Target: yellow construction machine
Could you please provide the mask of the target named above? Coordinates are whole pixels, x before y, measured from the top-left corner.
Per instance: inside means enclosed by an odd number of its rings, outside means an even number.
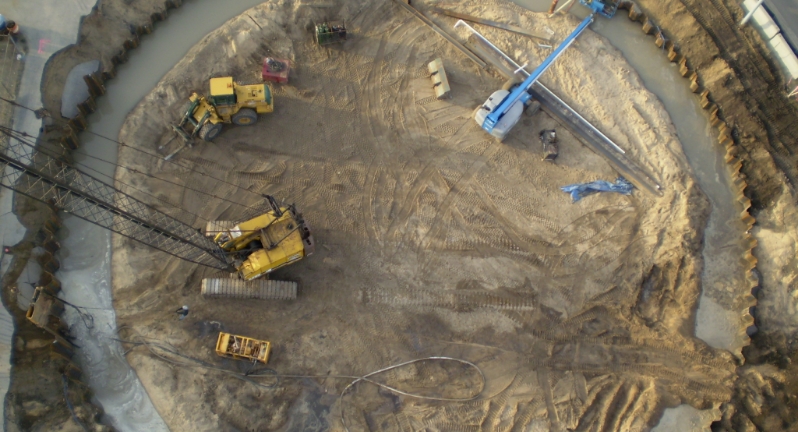
[[[257,121],[258,115],[273,112],[273,99],[270,87],[266,84],[242,85],[236,84],[231,76],[210,79],[210,96],[206,97],[195,92],[189,98],[189,103],[180,122],[171,128],[185,141],[183,145],[164,159],[169,159],[187,145],[190,146],[196,136],[205,141],[213,141],[221,132],[223,123],[232,123],[238,125],[252,125]]]
[[[219,356],[248,360],[254,362],[259,361],[265,364],[268,363],[271,350],[271,343],[267,341],[259,340],[247,337],[230,334],[231,333],[220,332],[217,339],[216,352]]]
[[[266,196],[272,210],[256,217],[236,224],[225,221],[210,221],[206,227],[206,236],[212,237],[222,250],[228,253],[238,272],[233,278],[211,279],[204,279],[202,283],[202,294],[207,297],[248,298],[289,299],[296,297],[296,282],[267,280],[262,277],[279,268],[298,261],[314,252],[315,244],[309,227],[293,205],[280,206],[272,196]]]

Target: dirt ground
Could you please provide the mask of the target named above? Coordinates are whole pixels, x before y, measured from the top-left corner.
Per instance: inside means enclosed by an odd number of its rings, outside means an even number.
[[[758,261],[757,270],[760,286],[757,292],[756,323],[759,332],[744,351],[747,364],[738,371],[734,400],[723,408],[723,420],[716,425],[717,430],[760,430],[765,431],[794,430],[798,421],[798,382],[795,365],[798,358],[795,341],[798,330],[798,313],[796,248],[798,216],[795,205],[796,154],[798,106],[785,97],[785,84],[775,60],[767,57],[768,49],[751,26],[740,29],[736,24],[744,15],[737,2],[728,0],[663,2],[642,0],[637,3],[666,32],[666,36],[677,41],[682,52],[689,57],[691,67],[697,69],[703,85],[709,89],[724,118],[733,128],[732,135],[739,148],[736,156],[742,160],[742,171],[748,184],[745,193],[752,201],[751,213],[758,221],[752,232],[759,244],[753,251]]]
[[[537,131],[557,124],[544,113],[523,120],[505,143],[495,143],[471,121],[471,111],[502,82],[493,72],[483,71],[393,3],[337,0],[306,7],[313,2],[272,2],[249,12],[203,40],[134,111],[121,134],[121,141],[153,151],[168,140],[168,130],[192,90],[206,91],[208,76],[233,75],[242,82],[257,82],[260,59],[266,54],[291,58],[297,64],[289,86],[275,86],[276,110],[251,128],[229,128],[212,144],[202,144],[177,156],[178,167],[122,149],[120,161],[248,206],[259,205],[262,192],[296,203],[312,226],[320,246],[315,255],[275,275],[300,282],[299,299],[282,303],[202,300],[198,294],[200,278],[211,273],[123,240],[115,239],[115,299],[124,338],[139,333],[173,344],[185,353],[229,370],[251,372],[251,365],[220,360],[211,352],[218,329],[271,340],[276,348],[268,366],[285,375],[360,375],[409,359],[440,354],[478,363],[486,375],[486,388],[474,402],[433,402],[404,397],[361,383],[338,399],[349,379],[283,377],[275,388],[273,377],[240,380],[215,370],[168,365],[138,347],[127,356],[172,430],[341,430],[341,410],[351,430],[646,430],[657,421],[664,407],[687,403],[698,408],[720,407],[722,417],[713,430],[794,430],[797,411],[795,257],[795,107],[783,98],[781,77],[752,29],[736,29],[742,12],[731,0],[638,1],[688,57],[733,129],[757,220],[759,294],[756,315],[759,332],[745,351],[745,365],[691,337],[700,284],[702,231],[708,208],[687,167],[666,113],[612,46],[588,31],[543,81],[614,138],[665,185],[665,197],[598,195],[573,205],[558,186],[579,181],[615,178],[613,170],[560,127],[561,155],[556,164],[542,163]],[[66,75],[75,64],[99,58],[107,71],[131,30],[165,8],[162,0],[102,0],[99,12],[84,20],[79,43],[51,59],[42,86],[44,107],[56,114]],[[59,366],[36,367],[42,333],[18,327],[12,385],[5,407],[17,412],[10,422],[24,429],[74,428],[60,393],[60,376],[37,380]],[[417,393],[463,398],[479,385],[473,370],[442,362],[426,362],[380,375],[377,380]],[[164,201],[151,203],[169,213],[164,200],[199,215],[189,222],[198,228],[208,219],[234,219],[252,210],[194,192],[121,174],[118,179],[148,189]],[[322,49],[311,44],[309,26],[322,18],[345,18],[353,37],[344,46]],[[540,30],[538,17],[498,1],[464,3],[462,10]],[[453,100],[434,100],[424,64],[440,55],[452,82]],[[485,33],[513,55],[531,52],[542,58],[547,52],[494,31]],[[545,21],[560,41],[577,22],[562,18]],[[181,304],[192,305],[188,319],[179,322],[170,313]],[[73,405],[88,397],[85,388],[70,387]],[[86,425],[98,412],[86,405],[77,412]],[[58,131],[48,133],[39,143],[52,146]],[[212,181],[206,173],[245,189]],[[586,78],[574,73],[589,67],[593,74]]]
[[[170,343],[184,353],[226,369],[245,371],[251,366],[221,359],[212,354],[218,329],[268,340],[275,344],[269,367],[284,375],[361,375],[404,361],[427,356],[447,356],[474,361],[485,373],[486,387],[474,402],[432,402],[394,395],[363,383],[338,399],[348,380],[285,377],[271,390],[207,369],[179,367],[158,360],[141,347],[127,355],[157,408],[172,429],[253,430],[342,430],[340,411],[351,430],[599,430],[647,430],[657,422],[664,408],[686,403],[700,409],[717,407],[731,398],[737,359],[692,337],[702,264],[700,248],[709,205],[694,181],[667,113],[613,46],[588,30],[542,80],[615,140],[664,185],[664,196],[600,194],[572,204],[560,185],[616,177],[614,171],[545,113],[523,119],[504,143],[495,142],[472,121],[471,112],[502,83],[498,76],[481,69],[392,2],[348,1],[335,8],[315,9],[288,2],[266,3],[238,17],[200,41],[130,114],[119,140],[154,153],[172,137],[169,130],[192,90],[206,91],[208,77],[230,75],[245,83],[259,80],[259,63],[266,54],[290,59],[296,64],[289,85],[274,85],[275,110],[252,127],[227,128],[213,144],[202,143],[179,154],[174,165],[122,147],[120,163],[190,186],[182,189],[118,172],[117,179],[158,196],[140,198],[161,209],[165,200],[198,216],[188,222],[199,228],[208,219],[233,220],[261,203],[264,192],[296,204],[314,229],[317,254],[274,275],[300,283],[299,299],[291,302],[249,302],[201,299],[199,279],[212,273],[115,236],[112,279],[119,324],[143,336]],[[379,381],[419,391],[434,388],[448,398],[476,387],[473,372],[431,362],[384,374]],[[498,1],[459,4],[463,11],[535,29],[541,17]],[[326,16],[346,19],[352,37],[345,45],[321,49],[312,43],[308,27]],[[424,65],[436,57],[442,57],[451,83],[453,99],[436,101]],[[487,30],[485,34],[513,55],[521,52],[547,55],[534,42]],[[543,161],[538,131],[558,126],[562,153],[554,164]],[[573,17],[545,21],[560,41],[578,23]],[[188,319],[179,322],[171,312],[182,303],[192,307]],[[271,377],[251,378],[265,386],[274,383]],[[209,192],[241,205],[214,199],[199,192]]]

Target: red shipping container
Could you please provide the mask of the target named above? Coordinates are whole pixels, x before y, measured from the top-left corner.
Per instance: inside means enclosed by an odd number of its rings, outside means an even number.
[[[290,69],[290,61],[286,59],[281,59],[268,57],[264,59],[263,64],[262,75],[263,81],[270,81],[283,84],[287,83]]]

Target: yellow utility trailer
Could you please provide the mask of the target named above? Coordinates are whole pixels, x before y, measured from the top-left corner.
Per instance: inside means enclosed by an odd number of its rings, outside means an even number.
[[[265,364],[268,362],[271,349],[271,344],[269,342],[223,332],[220,332],[217,340],[216,353],[221,356],[237,359],[243,359],[253,361],[259,361]]]

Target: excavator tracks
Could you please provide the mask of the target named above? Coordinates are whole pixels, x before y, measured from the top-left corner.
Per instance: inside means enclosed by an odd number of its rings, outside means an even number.
[[[262,279],[250,281],[245,281],[240,279],[224,278],[210,278],[208,279],[203,279],[201,291],[203,297],[210,298],[249,299],[278,300],[292,300],[297,298],[297,282]]]

